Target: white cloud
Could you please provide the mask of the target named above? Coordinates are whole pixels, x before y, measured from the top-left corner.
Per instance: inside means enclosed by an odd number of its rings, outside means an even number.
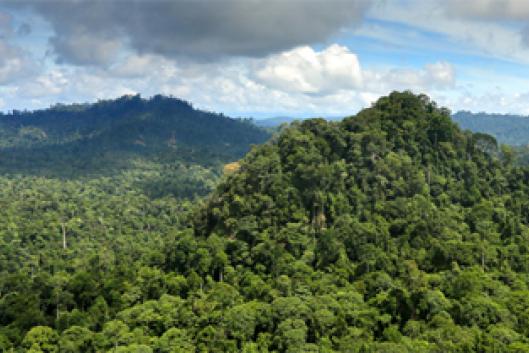
[[[373,70],[368,70],[364,71],[365,83],[363,90],[372,95],[382,95],[394,90],[412,90],[418,92],[431,92],[437,90],[445,90],[453,88],[456,82],[456,76],[454,67],[450,63],[444,62],[435,62],[437,63],[426,64],[422,69],[406,68],[396,68]]]
[[[521,93],[514,93],[504,92],[499,90],[476,94],[472,92],[467,92],[450,99],[445,99],[442,103],[452,108],[452,110],[469,110],[475,112],[486,112],[508,114],[516,114],[529,115],[529,92]]]
[[[69,80],[61,70],[53,70],[43,74],[27,82],[23,83],[18,91],[18,94],[25,97],[34,98],[39,98],[48,97],[51,95],[58,95],[64,92],[64,90],[68,88]]]
[[[350,52],[348,48],[335,44],[318,53],[308,46],[299,47],[277,55],[273,55],[266,59],[262,67],[257,70],[255,76],[260,82],[270,87],[289,92],[296,92],[312,94],[331,94],[344,89],[355,89],[362,86],[362,72],[357,56]]]
[[[429,83],[434,87],[454,87],[456,79],[455,75],[455,71],[454,67],[450,64],[446,62],[437,62],[437,63],[425,65],[424,76],[427,85]]]

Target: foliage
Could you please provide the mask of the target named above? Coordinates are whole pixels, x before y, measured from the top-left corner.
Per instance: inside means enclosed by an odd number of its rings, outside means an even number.
[[[166,167],[198,165],[219,170],[221,165],[238,159],[246,153],[250,145],[264,142],[270,136],[265,131],[256,127],[248,121],[231,119],[223,115],[194,109],[189,103],[175,98],[158,95],[147,100],[135,95],[89,104],[57,105],[48,109],[28,112],[14,111],[9,114],[0,114],[0,172],[4,173],[72,178],[87,176],[113,175],[120,171],[135,169],[137,163],[155,163]]]
[[[505,147],[498,147],[493,138],[460,130],[444,108],[439,108],[425,96],[396,91],[355,116],[336,123],[315,119],[293,124],[264,144],[252,149],[205,200],[186,201],[174,196],[156,197],[142,186],[150,172],[132,171],[86,181],[29,177],[0,177],[2,235],[0,246],[0,345],[19,351],[104,352],[457,352],[528,352],[529,334],[529,169],[516,165]]]

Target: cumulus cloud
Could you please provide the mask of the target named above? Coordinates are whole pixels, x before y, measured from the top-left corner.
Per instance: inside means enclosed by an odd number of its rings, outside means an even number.
[[[357,56],[350,52],[348,48],[334,44],[320,52],[316,52],[310,47],[306,46],[297,48],[268,58],[260,69],[256,71],[255,76],[258,81],[270,87],[290,92],[298,92],[310,94],[329,94],[340,90],[359,88],[362,84],[362,73]]]
[[[17,94],[24,97],[35,98],[49,97],[51,95],[58,95],[64,92],[68,87],[70,81],[62,71],[58,70],[52,70],[52,71],[42,74],[31,80],[20,85]]]
[[[266,0],[184,1],[158,1],[130,0],[126,2],[101,0],[79,1],[75,0],[41,1],[20,0],[16,2],[7,2],[8,6],[25,6],[31,8],[49,21],[55,33],[50,41],[60,61],[82,65],[91,64],[100,65],[109,63],[121,45],[128,45],[139,54],[156,54],[174,58],[182,56],[210,59],[229,56],[241,56],[260,57],[302,45],[323,42],[342,28],[359,22],[373,0],[344,0],[326,1],[322,0],[300,1]]]

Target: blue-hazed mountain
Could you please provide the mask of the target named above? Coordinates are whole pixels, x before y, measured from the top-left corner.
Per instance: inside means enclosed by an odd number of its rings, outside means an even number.
[[[501,143],[512,145],[527,145],[529,142],[529,117],[525,116],[517,115],[502,114],[474,113],[467,111],[459,111],[452,116],[453,120],[459,124],[463,129],[467,129],[476,132],[480,132],[489,134],[493,136]]]
[[[189,103],[175,98],[158,95],[147,100],[135,95],[89,104],[57,105],[45,110],[29,111],[14,111],[8,114],[0,114],[0,172],[45,175],[71,176],[107,174],[129,168],[133,161],[179,162],[204,166],[211,166],[239,159],[248,151],[251,145],[265,142],[270,137],[267,132],[246,121],[229,118],[221,114],[197,110]]]
[[[280,116],[276,117],[262,119],[258,119],[252,120],[254,124],[260,127],[268,129],[275,129],[283,124],[289,124],[295,121],[301,121],[307,118],[301,118],[284,116]],[[330,121],[338,121],[343,119],[343,117],[326,117],[323,119]]]
[[[297,119],[292,117],[283,116],[279,117],[274,117],[270,118],[260,119],[253,120],[254,124],[260,127],[267,128],[275,128],[283,124],[289,124],[299,119]]]

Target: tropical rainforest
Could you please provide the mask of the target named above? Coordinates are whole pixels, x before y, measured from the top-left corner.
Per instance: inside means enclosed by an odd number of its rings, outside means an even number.
[[[88,105],[58,106],[38,112],[15,112],[0,117],[1,148],[0,153],[0,349],[6,352],[133,352],[137,353],[216,352],[274,353],[313,352],[433,352],[529,352],[529,168],[520,163],[515,151],[489,135],[462,130],[452,121],[449,110],[438,106],[426,96],[395,91],[355,115],[333,123],[320,118],[293,123],[270,136],[249,122],[197,110],[184,101],[158,96],[147,100],[134,96]]]

